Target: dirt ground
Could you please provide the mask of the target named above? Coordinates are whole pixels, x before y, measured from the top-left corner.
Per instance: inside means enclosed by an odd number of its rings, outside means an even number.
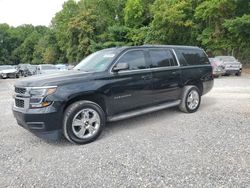
[[[181,113],[176,107],[133,118],[107,124],[100,138],[93,143],[81,146],[73,145],[63,139],[57,142],[50,142],[38,138],[18,125],[12,114],[11,108],[13,101],[13,89],[14,79],[0,79],[0,188],[5,187],[17,188],[22,187],[100,187],[142,187],[146,188],[177,187],[249,187],[250,177],[250,74],[245,74],[250,69],[245,69],[241,76],[224,76],[214,80],[214,86],[211,92],[203,96],[201,106],[196,113],[189,114]]]
[[[249,74],[250,74],[250,67],[246,67],[248,68],[243,68],[243,72]]]

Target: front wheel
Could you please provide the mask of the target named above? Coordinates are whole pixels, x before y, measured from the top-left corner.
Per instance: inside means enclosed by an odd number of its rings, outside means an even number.
[[[241,72],[237,72],[236,75],[237,76],[241,76]]]
[[[192,113],[197,111],[200,105],[201,99],[201,95],[199,89],[195,86],[189,85],[191,86],[186,86],[183,88],[183,92],[181,102],[179,106],[179,109],[183,112],[188,113]]]
[[[64,135],[70,142],[77,144],[85,144],[93,141],[96,140],[101,133],[105,125],[105,115],[101,107],[97,104],[90,101],[79,101],[72,104],[66,109],[65,114],[63,125],[63,129]]]

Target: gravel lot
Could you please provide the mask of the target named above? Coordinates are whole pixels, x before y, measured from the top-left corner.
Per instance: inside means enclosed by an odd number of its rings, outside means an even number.
[[[213,90],[202,98],[202,103],[199,111],[193,114],[184,114],[173,108],[123,121],[108,124],[100,138],[91,144],[79,146],[73,145],[64,140],[57,142],[50,142],[38,138],[17,125],[11,111],[12,93],[14,80],[0,80],[0,187],[104,187],[250,187],[250,75],[245,74],[241,77],[224,77],[215,80],[215,86]]]

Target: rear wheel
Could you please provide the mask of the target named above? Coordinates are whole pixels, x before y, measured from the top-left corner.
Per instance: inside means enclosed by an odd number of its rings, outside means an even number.
[[[64,119],[63,128],[64,136],[71,142],[77,144],[85,144],[93,141],[96,140],[101,133],[105,125],[105,116],[103,111],[101,107],[97,104],[90,101],[78,101],[69,106],[66,110]]]
[[[192,113],[197,111],[200,105],[201,97],[201,95],[199,89],[195,86],[189,85],[191,86],[185,86],[183,90],[182,99],[180,106],[179,104],[179,109],[184,112],[187,113]]]

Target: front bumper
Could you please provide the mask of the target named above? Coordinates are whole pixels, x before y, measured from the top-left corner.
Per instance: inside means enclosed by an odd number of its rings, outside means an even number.
[[[232,74],[241,73],[242,69],[226,69],[225,74]]]
[[[51,105],[51,106],[43,108],[31,109],[23,109],[13,106],[13,114],[17,121],[18,125],[19,125],[33,133],[37,136],[42,138],[54,140],[58,140],[61,136],[62,122],[62,113],[56,109],[54,105]]]

